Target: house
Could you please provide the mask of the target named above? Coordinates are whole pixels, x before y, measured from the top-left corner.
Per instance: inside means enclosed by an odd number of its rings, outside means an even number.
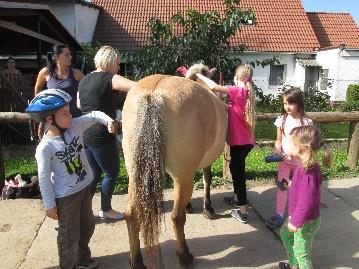
[[[94,4],[89,1],[79,0],[32,0],[33,1],[25,0],[6,0],[9,2],[29,3],[34,4],[40,4],[47,5],[53,13],[57,18],[73,36],[80,43],[88,43],[92,42],[92,40],[98,17],[101,7]]]
[[[268,1],[264,0],[241,0],[240,7],[246,9],[251,8],[256,12],[257,24],[250,26],[243,26],[231,41],[238,45],[242,43],[246,45],[245,53],[240,57],[244,61],[264,60],[275,56],[280,60],[280,64],[254,68],[254,82],[268,94],[276,94],[285,85],[294,85],[306,90],[313,88],[328,91],[333,101],[344,100],[347,85],[351,83],[359,83],[358,67],[359,63],[359,29],[349,14],[315,13],[306,13],[300,0],[285,1],[279,0]],[[148,42],[150,33],[147,24],[150,18],[155,16],[165,21],[179,11],[184,12],[190,7],[200,11],[218,10],[223,13],[225,8],[223,0],[200,1],[192,0],[179,0],[175,1],[161,0],[146,0],[142,1],[128,0],[93,0],[92,3],[102,7],[97,23],[93,41],[114,46],[121,51],[136,51]]]

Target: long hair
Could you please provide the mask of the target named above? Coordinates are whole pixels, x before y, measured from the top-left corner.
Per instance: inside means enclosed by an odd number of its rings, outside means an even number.
[[[287,102],[290,104],[296,104],[300,119],[302,125],[304,125],[304,118],[307,117],[304,110],[304,98],[301,90],[297,87],[291,87],[282,94],[283,105],[285,100]],[[288,115],[287,111],[284,108],[284,104],[282,107],[282,112],[283,118],[281,130],[283,134],[284,132],[284,128],[286,120],[286,119]]]
[[[62,53],[64,48],[69,48],[67,45],[63,44],[55,44],[50,52],[47,53],[47,66],[50,70],[51,74],[52,73],[55,71],[56,65],[56,60],[55,62],[56,57]]]
[[[254,138],[256,119],[256,98],[253,84],[252,80],[253,74],[253,68],[248,64],[242,64],[237,67],[235,71],[235,75],[234,79],[243,81],[245,85],[248,90],[248,98],[246,104],[245,110],[246,114],[246,121],[249,126],[251,134]]]
[[[134,182],[134,202],[136,205],[136,209],[140,228],[144,242],[147,251],[152,252],[150,256],[150,262],[154,264],[156,259],[154,251],[155,247],[159,244],[159,236],[161,229],[161,222],[164,216],[163,205],[163,190],[165,182],[165,131],[163,112],[164,114],[164,97],[155,93],[150,94],[146,93],[136,99],[136,119],[135,128],[130,145],[130,164],[129,174]]]
[[[302,165],[306,170],[313,166],[316,162],[316,153],[325,145],[320,132],[319,129],[313,126],[301,126],[293,128],[291,132],[292,140],[295,146],[299,147],[300,151],[300,160]],[[324,148],[324,152],[322,160],[323,166],[330,167],[332,163],[332,152],[329,148]]]

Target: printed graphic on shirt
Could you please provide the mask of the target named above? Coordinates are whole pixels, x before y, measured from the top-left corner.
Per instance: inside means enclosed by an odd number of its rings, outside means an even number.
[[[75,184],[76,184],[82,181],[87,174],[87,173],[83,168],[83,164],[80,157],[80,154],[83,148],[83,145],[78,143],[79,139],[79,137],[78,136],[73,138],[71,142],[67,145],[65,147],[64,151],[59,151],[55,153],[55,154],[65,166],[66,170],[69,176],[70,175],[76,174],[79,176]]]

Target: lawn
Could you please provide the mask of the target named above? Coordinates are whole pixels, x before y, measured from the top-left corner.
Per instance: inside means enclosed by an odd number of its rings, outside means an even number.
[[[266,164],[263,160],[266,155],[270,154],[272,148],[264,147],[255,147],[247,158],[247,178],[253,182],[259,181],[268,182],[273,181],[276,176],[277,169],[276,164]],[[326,179],[349,177],[357,176],[359,172],[358,168],[354,170],[349,170],[345,165],[347,153],[345,149],[339,148],[334,148],[333,151],[334,159],[333,166],[328,169],[323,167],[323,173]],[[26,156],[22,157],[16,157],[5,159],[5,166],[6,176],[17,173],[24,174],[28,173],[32,174],[36,174],[36,163],[33,156]],[[230,180],[224,180],[222,176],[222,171],[223,159],[221,156],[212,166],[213,176],[212,187],[219,187],[225,185],[230,184]],[[124,163],[123,156],[120,157],[120,172],[116,186],[115,193],[121,193],[126,192],[128,179]],[[194,186],[197,188],[202,188],[202,169],[196,173]],[[167,183],[167,187],[172,187],[172,181],[168,178]]]

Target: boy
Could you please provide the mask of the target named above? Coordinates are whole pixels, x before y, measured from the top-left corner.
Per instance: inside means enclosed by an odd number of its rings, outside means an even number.
[[[37,161],[40,187],[47,216],[58,221],[59,226],[58,233],[58,248],[60,268],[67,269],[96,268],[99,263],[91,258],[91,252],[88,245],[94,230],[94,222],[89,184],[92,177],[92,172],[85,155],[82,136],[84,130],[96,122],[107,125],[110,133],[115,132],[115,121],[104,113],[96,111],[73,120],[69,110],[69,104],[72,96],[61,90],[57,89],[51,89],[40,92],[31,102],[26,110],[32,119],[38,122],[44,121],[49,129],[37,147],[35,156]]]

